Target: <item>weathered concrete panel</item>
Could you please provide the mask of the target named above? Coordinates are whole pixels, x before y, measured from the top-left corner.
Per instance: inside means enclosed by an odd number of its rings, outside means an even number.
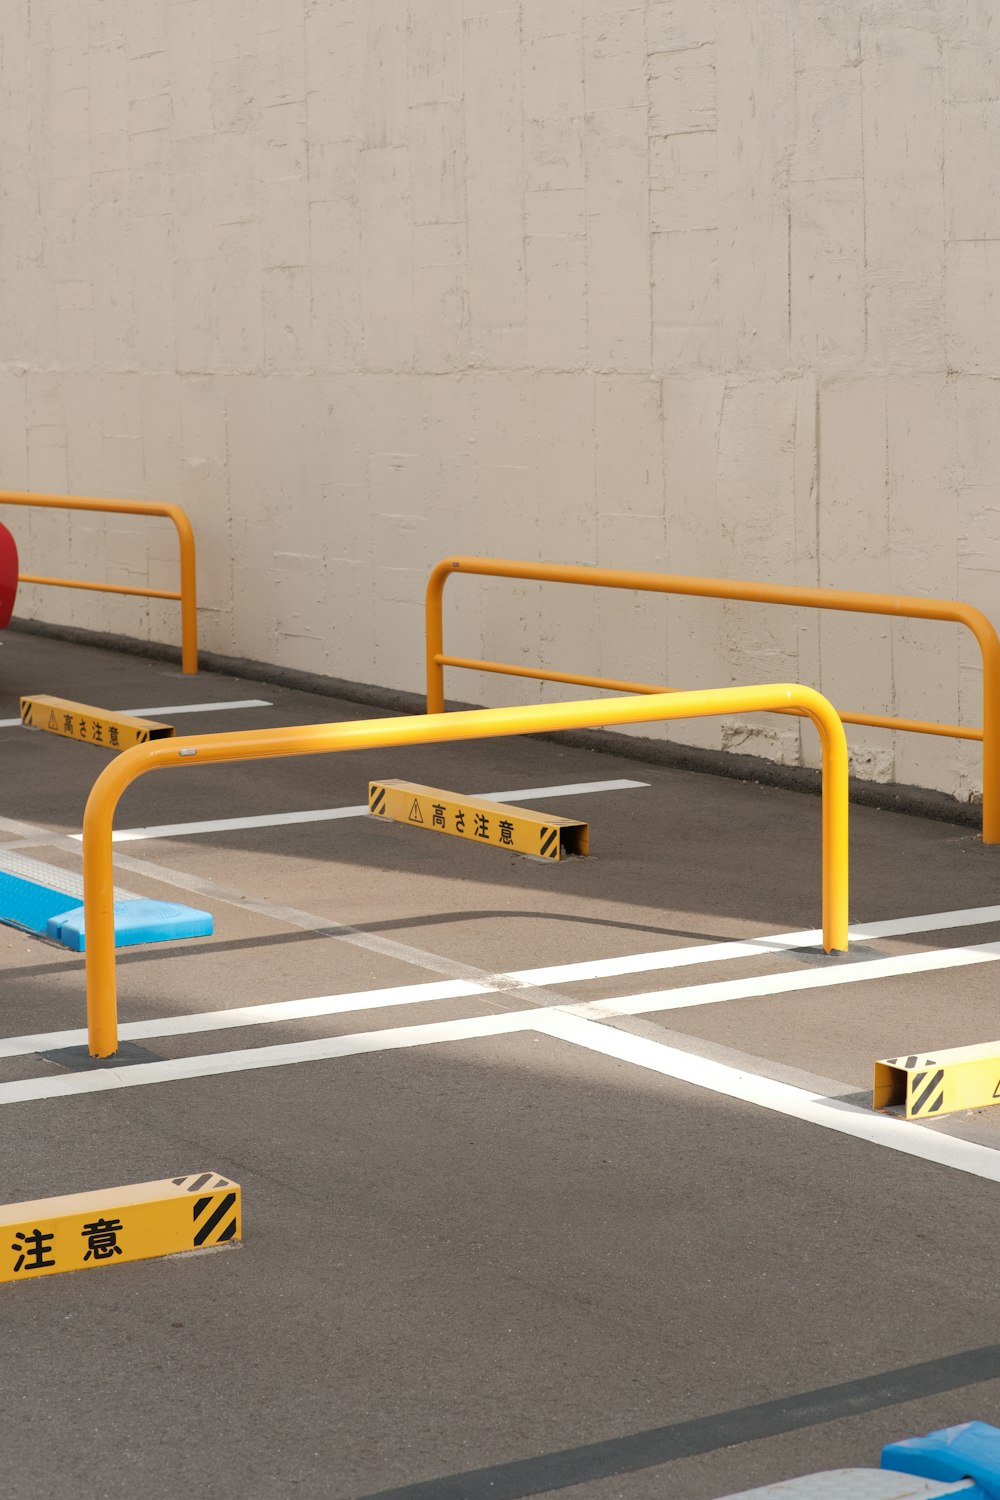
[[[465,551],[963,597],[1000,612],[1000,25],[990,0],[107,0],[34,0],[5,19],[0,99],[6,170],[0,185],[0,485],[174,498],[190,510],[199,534],[203,641],[210,648],[396,687],[419,688],[421,583],[440,554]],[[456,650],[687,685],[790,675],[820,685],[842,706],[976,722],[981,711],[978,652],[962,632],[871,619],[465,581],[447,601]],[[170,583],[170,548],[122,522],[19,516],[28,549],[49,569]],[[857,772],[974,794],[980,781],[976,747],[851,730]],[[23,605],[63,622],[162,638],[176,632],[169,607],[39,592]],[[815,762],[814,736],[789,720],[673,727],[677,739]],[[485,703],[537,698],[550,689],[473,674],[450,689]]]

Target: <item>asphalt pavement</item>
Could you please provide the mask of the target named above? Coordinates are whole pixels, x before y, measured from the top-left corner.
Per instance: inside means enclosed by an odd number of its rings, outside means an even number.
[[[118,960],[119,1019],[152,1057],[102,1073],[94,1086],[42,1056],[42,1039],[84,1034],[86,998],[83,956],[10,926],[0,926],[0,1202],[10,1203],[213,1170],[242,1186],[243,1243],[215,1250],[0,1284],[4,1338],[0,1434],[11,1496],[169,1497],[475,1500],[562,1494],[574,1500],[704,1500],[819,1469],[876,1465],[882,1443],[973,1417],[1000,1423],[1000,1297],[992,1243],[1000,1165],[1000,1110],[981,1109],[923,1125],[874,1115],[869,1105],[875,1058],[998,1039],[999,853],[968,828],[858,806],[851,811],[851,953],[836,959],[819,953],[820,800],[546,740],[524,738],[170,770],[143,778],[116,814],[115,880],[131,892],[211,910],[212,937],[122,950]],[[367,706],[219,673],[187,677],[165,663],[17,632],[0,648],[0,720],[17,718],[19,694],[36,691],[116,709],[155,708],[183,734],[378,717]],[[108,751],[0,724],[0,850],[79,872],[82,807]],[[368,781],[395,778],[514,802],[590,824],[591,855],[552,863],[367,816]]]

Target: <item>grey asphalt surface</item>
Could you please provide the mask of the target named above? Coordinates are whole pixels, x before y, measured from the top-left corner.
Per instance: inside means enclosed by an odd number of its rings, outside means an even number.
[[[1000,1422],[1000,1289],[995,1264],[996,1185],[525,1031],[55,1099],[0,1102],[0,1201],[11,1202],[216,1168],[243,1186],[244,1244],[232,1249],[0,1286],[2,1492],[21,1497],[314,1496],[340,1500],[461,1500],[557,1494],[576,1500],[705,1500],[815,1469],[875,1464],[883,1442],[971,1418]],[[115,877],[131,890],[212,909],[214,937],[119,955],[120,1018],[135,1021],[669,949],[819,925],[819,800],[527,738],[180,771],[147,777],[122,801],[120,828],[360,804],[370,779],[395,777],[467,792],[629,778],[647,787],[557,798],[550,811],[591,823],[592,858],[553,865],[358,818],[118,844]],[[607,1023],[767,1076],[861,1096],[877,1056],[1000,1038],[999,969],[982,965],[661,1011]],[[34,690],[117,708],[263,697],[271,708],[179,717],[180,733],[379,716],[364,706],[215,674],[188,678],[165,664],[12,632],[0,647],[0,718],[16,716],[18,694]],[[183,1058],[795,971],[842,961],[766,952],[745,959],[482,994],[149,1040],[158,1057]],[[852,919],[870,921],[996,904],[1000,853],[954,825],[852,809]],[[76,869],[82,806],[105,753],[17,728],[0,729],[0,846]],[[82,1027],[86,1008],[82,957],[0,925],[0,1036]],[[1000,922],[860,943],[857,959],[1000,941]],[[932,1127],[993,1145],[1000,1123],[988,1109]],[[32,1053],[0,1060],[0,1084],[62,1075]]]

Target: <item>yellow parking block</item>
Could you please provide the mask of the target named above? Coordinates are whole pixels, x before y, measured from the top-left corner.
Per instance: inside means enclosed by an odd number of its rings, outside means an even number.
[[[1000,1041],[970,1046],[938,1050],[931,1054],[915,1054],[877,1061],[874,1070],[873,1107],[877,1110],[903,1105],[906,1118],[934,1118],[956,1111],[980,1108],[1000,1102]]]
[[[174,736],[175,731],[172,725],[45,695],[20,697],[20,714],[23,725],[104,748],[121,750],[153,740]]]
[[[213,1171],[93,1192],[0,1206],[0,1281],[24,1281],[64,1271],[91,1269],[231,1243],[241,1238],[241,1195],[239,1185]]]
[[[369,783],[369,811],[375,816],[540,858],[558,860],[570,855],[586,855],[589,850],[589,825],[579,822],[479,798],[462,797],[456,793],[395,780]]]

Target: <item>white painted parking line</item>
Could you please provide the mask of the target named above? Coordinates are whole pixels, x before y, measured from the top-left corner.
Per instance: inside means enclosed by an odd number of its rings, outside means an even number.
[[[819,946],[823,936],[818,929],[724,942],[708,942],[692,946],[609,958],[530,968],[513,972],[506,977],[533,984],[566,983],[703,964]],[[881,921],[853,926],[848,930],[851,943],[879,937],[905,936],[1000,922],[1000,906],[985,906]]]
[[[827,967],[660,990],[615,999],[587,1001],[561,1008],[578,1017],[596,1019],[646,1014],[661,1011],[693,1008],[736,1000],[777,995],[880,979],[919,974],[990,962],[1000,958],[1000,942],[972,947],[947,949],[843,964],[832,963]]]
[[[228,710],[239,710],[251,708],[272,706],[271,701],[251,699],[214,702],[134,708],[115,711],[136,716],[151,716],[161,714],[177,715]],[[13,727],[20,727],[22,723],[21,718],[0,719],[0,728]]]
[[[151,826],[116,830],[113,834],[113,842],[120,843],[163,838],[184,838],[196,835],[363,817],[370,815],[366,803],[342,807]],[[479,792],[466,794],[499,802],[512,802],[525,797],[559,797],[649,787],[645,782],[620,779],[518,789],[513,791]],[[73,839],[82,840],[82,834],[73,834]]]
[[[22,1103],[243,1072],[530,1031],[647,1069],[706,1090],[924,1160],[993,1181],[1000,1181],[1000,1152],[954,1136],[937,1134],[929,1129],[692,1054],[652,1040],[550,1009],[516,1012],[383,1030],[274,1046],[133,1065],[126,1067],[0,1084],[0,1104]]]
[[[633,1034],[563,1014],[536,1014],[533,1027],[542,1033],[732,1099],[751,1104],[864,1141],[989,1180],[1000,1182],[1000,1151],[953,1136],[936,1133],[928,1129],[912,1130],[912,1123],[741,1070]]]
[[[120,1039],[124,1041],[192,1034],[352,1013],[367,1010],[465,998],[492,992],[491,987],[462,980],[444,980],[329,996],[321,996],[121,1024],[119,1028]],[[85,1029],[0,1038],[0,1059],[87,1044],[88,1035]]]
[[[112,839],[115,844],[166,838],[185,838],[199,835],[259,828],[274,827],[360,817],[368,814],[369,807],[365,804],[338,808],[311,810],[260,816],[247,816],[113,830]],[[82,843],[82,834],[72,834],[73,839]]]
[[[522,788],[512,790],[486,791],[466,794],[488,800],[506,803],[514,802],[523,797],[555,797],[633,789],[647,788],[651,785],[642,781],[626,779],[611,779],[558,785]]]
[[[148,716],[160,714],[181,715],[214,711],[243,710],[252,708],[273,706],[270,700],[247,699],[249,700],[230,700],[217,702],[165,705],[130,709],[125,711],[135,716]]]
[[[864,924],[855,929],[851,929],[851,935],[861,939],[908,935],[969,926],[984,925],[1000,921],[1000,905],[986,906],[933,913],[907,918],[898,918]]]
[[[808,970],[798,969],[776,974],[665,989],[622,998],[574,1002],[546,1008],[586,1019],[600,1020],[660,1011],[692,1008],[750,998],[767,997],[851,983],[973,965],[1000,958],[1000,943],[975,947],[949,949]],[[497,993],[517,994],[506,981],[516,976],[484,976],[483,982],[456,979],[272,1003],[121,1024],[121,1040],[135,1040],[174,1035],[187,1035],[380,1008]],[[0,1038],[0,1057],[12,1057],[86,1043],[87,1033],[82,1030]]]
[[[0,1105],[26,1102],[268,1068],[530,1030],[537,1012],[531,1010],[362,1033],[150,1063],[0,1084]]]
[[[646,992],[633,996],[592,1001],[581,1000],[550,1008],[587,1019],[605,1019],[708,1005],[979,964],[1000,958],[1000,942],[882,958],[844,965],[832,960],[828,968],[802,970]],[[454,979],[269,1003],[121,1024],[122,1041],[214,1031],[488,994],[515,992],[519,983],[533,990],[532,976],[544,975],[549,983],[556,982],[565,971],[553,968],[484,975],[482,981]],[[925,924],[933,931],[1000,920],[1000,908],[985,907],[870,924],[852,930],[852,936],[920,932]],[[673,951],[677,967],[781,950],[770,946],[784,939],[763,937],[746,944],[718,943]],[[8,1058],[87,1043],[85,1029],[0,1038],[0,1056]],[[566,965],[569,979],[578,978],[577,965]],[[785,934],[784,938],[817,937],[817,933]]]

